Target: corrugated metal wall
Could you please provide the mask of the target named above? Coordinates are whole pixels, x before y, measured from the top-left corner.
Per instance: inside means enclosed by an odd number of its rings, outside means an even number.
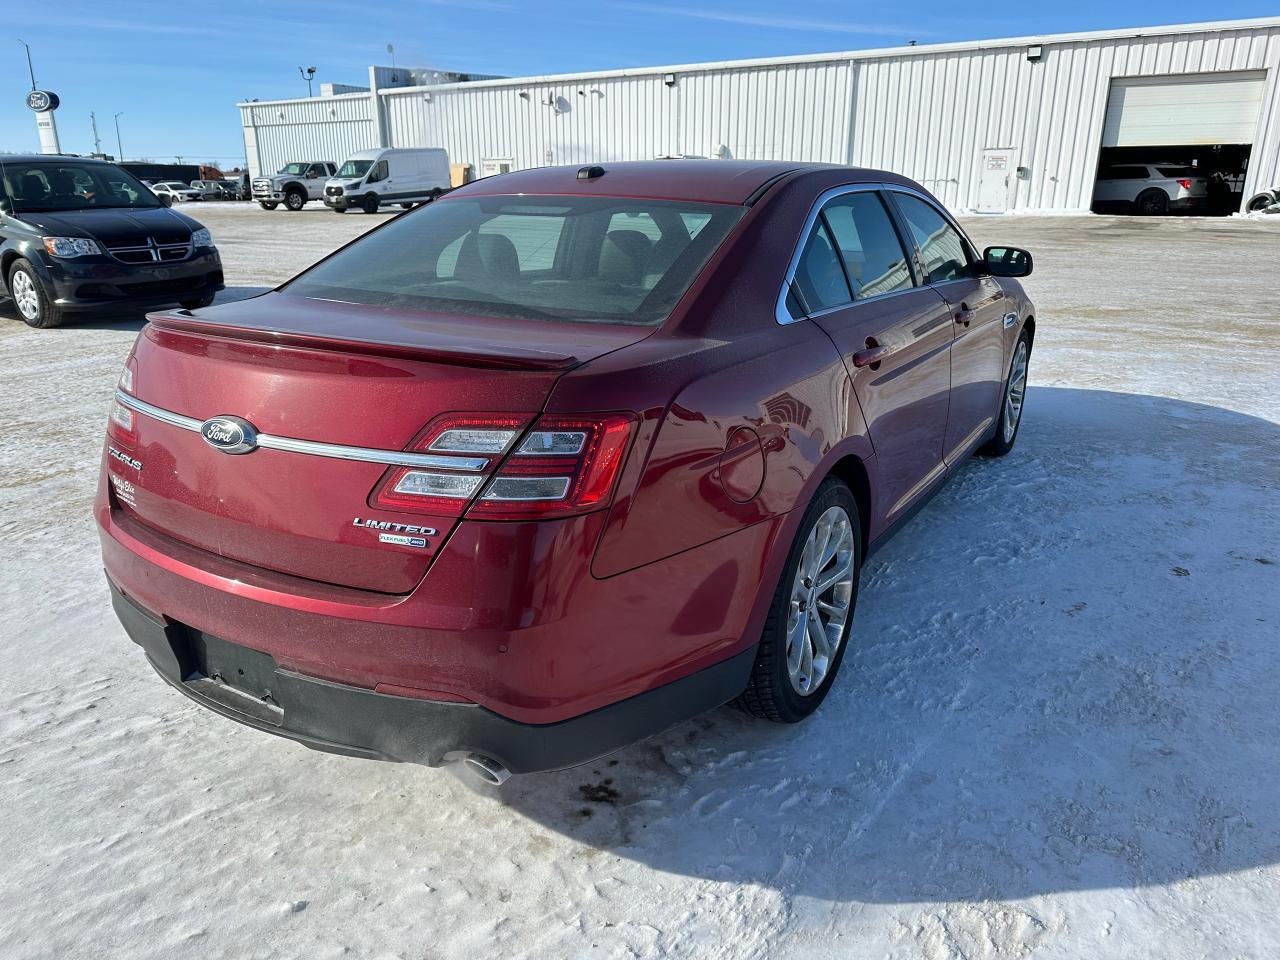
[[[893,170],[918,180],[958,211],[976,207],[983,148],[1013,148],[1027,176],[1010,181],[1010,209],[1084,210],[1089,206],[1111,77],[1267,69],[1267,88],[1246,192],[1280,181],[1280,25],[1257,27],[1082,40],[1044,38],[1042,60],[1028,62],[1025,43],[849,55],[674,68],[674,84],[663,69],[383,90],[378,95],[387,146],[444,146],[455,163],[510,158],[516,168],[652,157],[671,154],[846,163]],[[333,159],[378,144],[369,95],[243,105],[247,144],[255,143],[259,168],[272,170],[293,159]]]
[[[240,109],[245,130],[247,159],[251,174],[273,173],[290,161],[330,161],[341,163],[349,154],[376,144],[376,137],[370,115],[370,98],[366,93],[299,100],[241,104]]]
[[[1254,145],[1248,191],[1280,180],[1280,139],[1277,76],[1280,71],[1280,28],[1044,44],[1041,62],[1028,62],[1025,47],[921,57],[862,61],[857,77],[853,144],[848,163],[893,170],[916,179],[956,209],[975,207],[980,174],[979,163],[983,148],[1010,147],[1017,149],[1017,164],[1029,169],[1029,178],[1014,181],[1009,204],[1013,209],[1085,210],[1090,204],[1111,77],[1268,69],[1268,87],[1259,128],[1263,139]]]

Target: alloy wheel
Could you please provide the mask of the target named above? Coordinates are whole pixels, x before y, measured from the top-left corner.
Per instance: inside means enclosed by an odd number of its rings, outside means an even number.
[[[1027,344],[1025,340],[1020,340],[1010,373],[1003,412],[1002,430],[1005,443],[1010,443],[1015,435],[1024,403],[1028,364]]]
[[[39,294],[31,277],[24,269],[14,270],[11,280],[11,293],[18,309],[24,319],[30,322],[38,319],[40,314]]]
[[[791,592],[786,635],[786,659],[790,684],[800,695],[811,695],[822,686],[843,640],[852,602],[855,552],[853,527],[848,514],[842,506],[832,506],[821,515],[811,530],[801,554]]]

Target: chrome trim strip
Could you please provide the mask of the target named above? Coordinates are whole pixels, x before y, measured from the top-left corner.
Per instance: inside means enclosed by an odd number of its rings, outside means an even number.
[[[299,454],[388,465],[448,469],[473,472],[483,471],[489,464],[488,458],[471,458],[374,449],[332,444],[264,434],[259,434],[256,439],[258,447]],[[114,396],[123,406],[156,420],[189,431],[199,433],[203,422],[199,420],[162,409],[118,390]]]
[[[140,400],[118,388],[114,398],[124,406],[130,409],[156,420],[193,432],[200,432],[203,421],[168,411]]]

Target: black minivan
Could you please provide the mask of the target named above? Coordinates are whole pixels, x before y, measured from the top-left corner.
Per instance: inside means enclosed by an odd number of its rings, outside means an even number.
[[[48,156],[0,156],[0,279],[23,321],[34,327],[54,327],[72,313],[92,311],[118,312],[176,302],[189,309],[208,305],[224,285],[221,261],[208,230],[192,218],[168,208],[148,187],[124,170],[108,162],[56,155]]]

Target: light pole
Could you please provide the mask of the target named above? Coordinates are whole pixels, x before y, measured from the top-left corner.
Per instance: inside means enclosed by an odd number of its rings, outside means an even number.
[[[308,97],[313,97],[312,88],[312,81],[316,73],[316,67],[312,66],[305,69],[299,65],[299,74],[306,80],[308,87]]]
[[[117,135],[118,161],[123,161],[124,159],[118,119],[123,113],[123,111],[114,114],[113,118]]]
[[[26,51],[26,58],[27,58],[32,91],[37,90],[37,83],[34,73],[29,45],[19,37],[18,42],[22,44]]]

